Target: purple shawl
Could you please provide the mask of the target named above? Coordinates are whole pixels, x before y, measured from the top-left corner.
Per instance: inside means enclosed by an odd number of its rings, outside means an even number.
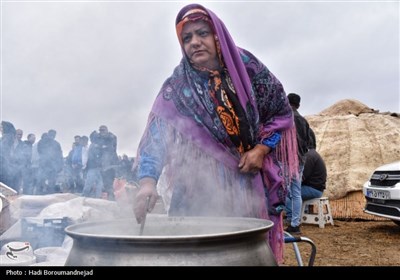
[[[251,53],[236,46],[224,24],[213,12],[197,4],[191,4],[184,7],[177,15],[176,24],[180,21],[182,16],[189,10],[195,8],[203,9],[208,13],[219,41],[224,62],[227,68],[240,102],[246,113],[246,116],[251,128],[253,143],[259,143],[277,131],[281,131],[282,137],[280,144],[264,159],[263,172],[253,178],[252,186],[262,197],[257,218],[271,219],[275,225],[269,232],[268,240],[278,262],[281,263],[283,259],[283,233],[281,212],[285,202],[287,179],[297,171],[297,146],[294,129],[292,112],[281,84],[267,68],[255,57]],[[223,127],[212,114],[213,108],[207,96],[208,92],[201,88],[202,81],[198,74],[191,66],[184,54],[181,62],[175,69],[173,75],[165,81],[153,105],[149,119],[159,118],[163,120],[206,154],[230,169],[237,171],[240,156],[235,147],[230,145]],[[266,185],[267,204],[265,203],[264,184]],[[141,141],[146,141],[144,136]],[[283,171],[280,166],[284,167]]]

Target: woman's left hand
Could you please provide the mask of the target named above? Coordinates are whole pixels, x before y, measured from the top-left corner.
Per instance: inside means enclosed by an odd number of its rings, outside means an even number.
[[[257,174],[262,168],[263,160],[265,155],[266,155],[270,152],[271,148],[265,145],[261,144],[257,144],[254,148],[244,153],[241,158],[238,166],[240,170],[240,172],[245,173],[250,173]]]

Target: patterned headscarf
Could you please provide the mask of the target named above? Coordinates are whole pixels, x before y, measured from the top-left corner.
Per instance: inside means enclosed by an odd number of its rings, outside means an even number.
[[[200,15],[204,15],[205,12],[211,20],[211,26],[214,31],[217,44],[221,50],[225,64],[228,70],[242,105],[244,107],[249,99],[254,108],[255,104],[251,97],[251,83],[244,65],[236,46],[233,40],[223,22],[211,11],[198,4],[191,4],[184,7],[178,14],[176,20],[177,32],[178,38],[180,38],[180,34],[184,24],[189,20],[200,19]],[[207,18],[206,14],[204,18]]]
[[[203,66],[199,66],[190,60],[192,67],[202,72],[209,73],[208,82],[208,90],[214,104],[215,104],[218,117],[223,124],[231,140],[234,144],[241,155],[252,148],[253,144],[251,131],[249,128],[249,123],[242,106],[238,100],[234,85],[232,83],[229,72],[225,67],[223,60],[219,39],[216,34],[214,26],[208,14],[203,9],[195,8],[186,12],[176,26],[177,35],[179,39],[182,49],[184,49],[184,46],[182,36],[184,25],[190,22],[195,22],[202,21],[208,23],[209,27],[211,28],[215,46],[217,52],[219,64],[219,68],[215,69],[209,69]]]
[[[208,22],[210,22],[210,18],[206,12],[202,9],[195,8],[190,10],[183,15],[181,20],[176,24],[176,30],[179,41],[182,47],[183,43],[181,35],[183,28],[184,25],[188,22],[193,22],[201,20]]]

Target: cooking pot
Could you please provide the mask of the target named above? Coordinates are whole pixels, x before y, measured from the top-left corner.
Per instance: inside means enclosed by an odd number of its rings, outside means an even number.
[[[65,265],[70,266],[230,266],[277,266],[276,261],[265,237],[269,229],[273,226],[273,222],[264,219],[223,217],[216,218],[212,217],[169,217],[165,215],[156,215],[148,214],[144,228],[143,235],[139,235],[140,227],[134,219],[124,219],[96,222],[87,222],[68,226],[65,230],[66,234],[73,238],[73,245]]]

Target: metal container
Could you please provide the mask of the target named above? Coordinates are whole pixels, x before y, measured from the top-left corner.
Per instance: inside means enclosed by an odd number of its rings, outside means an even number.
[[[67,234],[73,238],[73,246],[67,259],[65,266],[231,266],[276,266],[277,264],[265,237],[268,231],[274,224],[268,220],[251,218],[169,217],[162,215],[148,215],[144,229],[143,235],[139,235],[140,227],[134,219],[127,219],[97,222],[89,222],[68,226],[65,230]]]

